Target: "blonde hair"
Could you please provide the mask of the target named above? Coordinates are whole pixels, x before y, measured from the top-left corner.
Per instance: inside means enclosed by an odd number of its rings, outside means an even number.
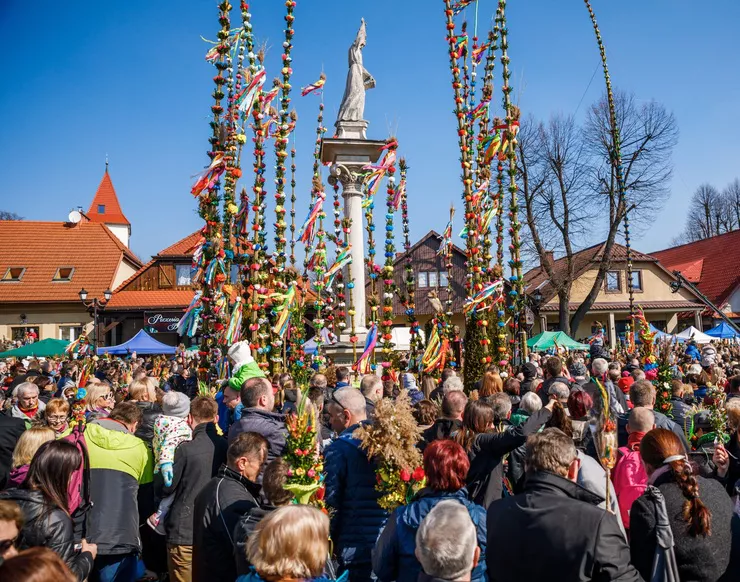
[[[53,429],[43,426],[32,427],[24,432],[20,437],[13,452],[11,467],[14,469],[29,464],[40,447],[46,442],[55,440],[56,435]]]
[[[129,398],[134,401],[155,402],[156,400],[156,392],[151,384],[146,377],[145,378],[136,380],[129,385]]]
[[[290,505],[276,509],[260,521],[252,535],[248,537],[246,552],[249,561],[263,579],[272,578],[282,578],[305,579],[316,577],[322,574],[329,552],[329,518],[323,513],[314,507],[303,505]]]
[[[88,385],[86,400],[87,398],[87,409],[91,411],[95,410],[97,400],[101,397],[107,394],[112,392],[112,388],[108,385],[104,383]]]
[[[727,415],[727,424],[730,432],[738,432],[740,429],[740,398],[734,398],[727,401],[725,407]]]

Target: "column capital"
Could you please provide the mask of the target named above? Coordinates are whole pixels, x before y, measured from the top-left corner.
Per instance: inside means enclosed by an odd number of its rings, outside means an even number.
[[[361,194],[361,185],[364,179],[364,172],[361,171],[362,166],[356,165],[347,165],[340,163],[335,163],[330,166],[330,175],[328,179],[329,184],[333,186],[338,183],[342,184],[344,194]]]

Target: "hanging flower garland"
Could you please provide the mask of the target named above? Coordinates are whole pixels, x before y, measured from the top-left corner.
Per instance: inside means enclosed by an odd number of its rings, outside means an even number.
[[[409,372],[418,372],[422,345],[420,334],[420,324],[415,313],[415,279],[411,251],[410,228],[408,208],[407,179],[408,166],[405,159],[399,159],[400,181],[398,188],[400,192],[400,203],[402,215],[402,223],[404,242],[405,262],[404,266],[405,276],[405,293],[402,302],[409,325],[410,331]]]
[[[392,340],[393,316],[393,302],[396,290],[394,278],[395,247],[394,240],[394,214],[395,210],[394,203],[396,195],[395,179],[394,175],[396,170],[395,163],[398,141],[394,138],[389,138],[386,147],[386,159],[390,158],[394,161],[386,166],[386,171],[388,176],[387,181],[386,197],[384,266],[381,272],[383,284],[383,301],[381,327],[382,351],[384,355],[384,361],[383,365],[386,372],[390,371],[390,357],[393,352],[394,344]]]
[[[510,345],[512,356],[518,350],[518,363],[525,362],[527,353],[526,332],[524,326],[524,281],[522,269],[518,193],[517,178],[517,170],[516,137],[518,132],[520,115],[519,108],[513,105],[511,101],[512,88],[510,82],[511,73],[509,69],[508,42],[508,32],[505,18],[506,0],[499,0],[500,14],[499,26],[501,38],[501,61],[503,72],[503,105],[506,116],[505,127],[501,127],[504,136],[501,150],[508,160],[509,193],[510,197],[509,213],[510,259],[509,263],[511,288],[509,292],[512,308]]]
[[[227,81],[223,73],[229,68],[228,60],[230,31],[230,15],[231,5],[227,0],[223,0],[219,5],[219,22],[221,26],[215,48],[216,57],[212,60],[218,73],[214,78],[213,104],[210,109],[213,116],[211,123],[212,135],[209,141],[212,147],[208,153],[210,165],[193,186],[192,193],[199,198],[199,214],[204,222],[201,264],[206,267],[223,258],[221,217],[220,212],[220,178],[226,169],[226,163],[224,159],[225,138],[222,125],[224,86]],[[199,312],[201,336],[200,354],[198,373],[200,382],[209,382],[217,373],[215,366],[220,356],[217,345],[218,333],[223,327],[222,315],[213,308],[222,283],[214,278],[207,279],[203,276],[200,302],[203,308]]]

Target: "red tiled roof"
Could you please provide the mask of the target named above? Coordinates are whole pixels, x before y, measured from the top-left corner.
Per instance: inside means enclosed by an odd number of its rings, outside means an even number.
[[[703,309],[704,305],[702,303],[687,301],[672,301],[642,302],[636,301],[635,305],[647,311],[654,310],[670,310]],[[616,302],[614,303],[594,303],[589,311],[629,311],[629,302]],[[559,308],[558,304],[548,304],[541,307],[541,311],[546,312],[558,312]],[[581,303],[569,303],[569,311],[576,311]]]
[[[194,248],[201,236],[201,231],[199,230],[193,233],[192,233],[163,250],[159,252],[156,256],[163,257],[170,257],[175,256],[179,257],[186,256],[192,256]]]
[[[107,169],[106,170],[88,211],[86,215],[91,221],[96,222],[112,224],[130,225],[130,223],[124,215]],[[104,212],[100,214],[99,209],[100,205],[104,207]]]
[[[698,282],[698,288],[717,306],[721,308],[723,304],[740,284],[740,252],[736,252],[740,246],[740,230],[652,253],[668,270],[680,270],[690,281],[694,282],[690,276],[696,277],[696,263],[701,260],[701,265]],[[683,272],[684,268],[688,268],[688,273]]]
[[[126,291],[119,291],[115,293],[105,309],[108,310],[139,310],[151,308],[152,309],[175,309],[179,308],[184,310],[191,302],[195,294],[195,290],[179,290],[172,289],[166,290]]]
[[[137,269],[142,263],[104,224],[84,221],[74,225],[60,222],[14,221],[0,221],[0,279],[4,276],[9,267],[24,267],[25,271],[19,282],[0,282],[0,303],[53,302],[79,301],[78,291],[84,287],[91,297],[102,297],[104,291],[112,286],[119,267],[124,258]],[[75,267],[69,282],[56,282],[52,280],[59,267]]]
[[[526,292],[531,295],[538,287],[542,295],[544,303],[548,302],[557,294],[554,288],[549,282],[550,278],[542,265],[529,270],[525,275]],[[603,256],[604,243],[602,242],[574,254],[572,258],[573,266],[573,278],[576,279],[590,268],[597,268]],[[566,257],[553,261],[553,269],[555,278],[559,280],[565,279],[568,271],[568,265]],[[611,262],[624,262],[627,258],[627,248],[618,243],[614,243],[611,254]],[[632,249],[632,256],[633,262],[658,262],[656,258]]]

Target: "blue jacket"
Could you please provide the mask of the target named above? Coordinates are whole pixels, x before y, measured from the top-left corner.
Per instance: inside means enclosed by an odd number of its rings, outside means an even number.
[[[469,501],[467,490],[464,488],[453,493],[436,491],[429,489],[423,489],[409,505],[400,507],[394,511],[376,544],[373,554],[373,570],[380,582],[416,582],[422,569],[414,553],[416,544],[415,539],[417,531],[423,520],[436,504],[445,500],[456,500],[467,508],[471,519],[476,527],[478,544],[481,549],[481,556],[485,555],[487,531],[486,526],[486,512],[484,508]],[[488,580],[485,561],[481,560],[472,573],[471,582],[482,582]]]
[[[696,345],[688,345],[685,351],[685,356],[691,356],[692,360],[701,361],[701,353]]]
[[[372,549],[389,514],[377,504],[380,494],[375,490],[376,480],[376,465],[368,459],[365,452],[359,448],[360,441],[352,436],[359,425],[354,425],[346,430],[325,449],[325,501],[333,511],[331,522],[331,534],[335,551],[340,567],[363,565],[370,572]]]

